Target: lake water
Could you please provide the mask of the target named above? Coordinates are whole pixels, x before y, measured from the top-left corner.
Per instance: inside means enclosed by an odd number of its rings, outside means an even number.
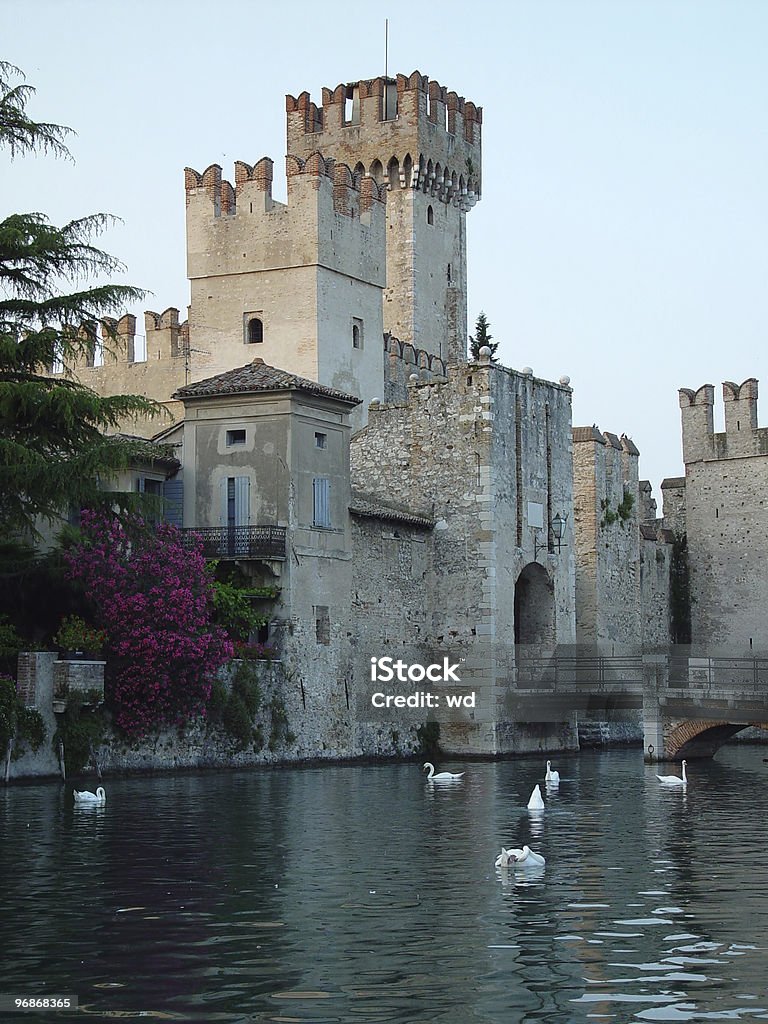
[[[427,785],[417,764],[336,767],[106,779],[107,803],[103,809],[75,809],[70,785],[12,786],[0,792],[1,994],[78,996],[79,1012],[0,1015],[0,1020],[274,1022],[427,1024],[768,1020],[768,763],[768,748],[731,746],[710,762],[690,762],[688,792],[662,789],[638,750],[575,755],[556,759],[563,781],[539,818],[525,810],[531,788],[544,777],[544,758],[464,764],[466,780],[454,785]],[[540,874],[498,873],[493,862],[502,847],[527,844],[546,856],[547,866]]]

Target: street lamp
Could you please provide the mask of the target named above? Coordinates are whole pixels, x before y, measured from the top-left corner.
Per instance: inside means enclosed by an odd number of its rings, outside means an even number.
[[[562,539],[564,535],[567,521],[567,517],[557,513],[549,525],[546,542],[543,544],[538,543],[538,537],[534,535],[534,560],[536,560],[540,551],[546,550],[553,553],[554,551],[550,545],[549,533],[551,532],[552,539],[557,542],[557,553],[560,553]]]

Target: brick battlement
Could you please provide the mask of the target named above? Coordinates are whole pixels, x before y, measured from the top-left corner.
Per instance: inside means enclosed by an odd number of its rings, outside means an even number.
[[[381,77],[323,89],[322,107],[312,101],[308,92],[286,97],[288,154],[303,157],[321,147],[325,153],[354,167],[355,172],[369,175],[388,189],[413,188],[468,210],[479,199],[481,188],[481,140],[482,108],[415,71],[411,76]]]
[[[252,166],[242,161],[235,161],[235,187],[222,177],[222,167],[215,163],[201,173],[191,168],[185,168],[185,186],[187,206],[196,198],[204,197],[211,203],[213,217],[233,217],[248,202],[249,214],[253,213],[253,200],[256,199],[260,210],[285,209],[284,204],[277,203],[272,199],[273,161],[265,157]],[[313,188],[320,190],[322,178],[332,185],[332,205],[335,212],[349,216],[368,214],[376,204],[383,205],[387,195],[374,179],[355,173],[346,165],[325,157],[316,150],[305,159],[290,155],[286,158],[289,204],[294,187],[303,178],[314,179]]]

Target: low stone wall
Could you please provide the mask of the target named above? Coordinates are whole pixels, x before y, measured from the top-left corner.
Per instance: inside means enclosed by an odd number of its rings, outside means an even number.
[[[261,694],[260,706],[252,722],[257,739],[244,746],[228,733],[223,725],[200,719],[180,729],[166,729],[134,741],[115,733],[95,753],[96,764],[87,766],[85,772],[160,771],[207,768],[240,768],[268,764],[304,762],[308,761],[412,756],[419,748],[417,726],[405,726],[395,729],[386,724],[354,722],[350,709],[329,705],[308,707],[303,688],[295,672],[283,663],[253,662]],[[55,700],[55,686],[61,682],[62,664],[55,653],[39,652],[20,655],[17,690],[27,706],[36,708],[44,719],[47,736],[38,752],[25,750],[10,763],[9,779],[61,776],[59,758],[51,743],[57,728],[55,709],[63,712],[65,702]],[[84,690],[91,690],[93,681],[84,668],[92,663],[70,663]],[[239,662],[234,662],[219,674],[226,692],[230,690]],[[275,723],[275,707],[280,719]]]
[[[309,712],[303,705],[300,688],[293,686],[282,663],[255,662],[262,699],[252,724],[262,740],[244,747],[221,726],[201,719],[181,729],[168,729],[136,741],[116,738],[98,751],[99,765],[102,771],[160,771],[207,768],[238,768],[281,763],[298,763],[314,760],[341,760],[359,757],[392,757],[412,755],[419,747],[415,729],[404,729],[393,735],[391,729],[363,724],[355,725],[349,716],[339,717],[330,709],[320,713],[316,708]],[[271,706],[274,699],[285,709],[285,725],[275,731]],[[227,690],[231,689],[233,675],[240,663],[235,662],[219,675]]]
[[[54,667],[59,655],[51,652],[30,652],[19,654],[17,674],[17,694],[27,708],[33,708],[39,712],[45,725],[46,735],[41,747],[35,752],[23,746],[15,748],[10,764],[9,779],[16,779],[54,776],[60,774],[59,759],[52,746],[52,740],[57,728],[53,707]]]
[[[350,760],[358,758],[403,758],[415,756],[421,747],[417,724],[354,721],[354,708],[347,708],[345,702],[310,703],[295,669],[281,662],[254,662],[262,699],[252,724],[259,737],[243,747],[222,725],[201,719],[181,729],[166,729],[135,741],[115,734],[96,751],[96,763],[87,767],[84,772],[146,772],[220,768],[245,768],[271,764]],[[563,723],[510,723],[495,737],[496,753],[517,755],[577,749],[581,746],[642,743],[642,727],[628,721],[599,722],[575,716]],[[20,656],[18,689],[29,706],[37,706],[46,724],[47,738],[37,753],[27,751],[11,763],[10,779],[60,776],[59,759],[50,742],[57,728],[53,697],[57,658],[55,653],[35,653]],[[444,725],[443,745],[471,757],[477,748],[468,742],[462,751],[460,738]],[[234,673],[240,663],[234,662],[219,675],[227,693],[231,688]],[[278,707],[281,718],[278,729],[274,729],[274,707]]]
[[[579,744],[580,748],[597,748],[615,746],[643,746],[644,736],[642,718],[642,712],[638,711],[630,716],[614,719],[584,715],[579,716],[578,728]]]

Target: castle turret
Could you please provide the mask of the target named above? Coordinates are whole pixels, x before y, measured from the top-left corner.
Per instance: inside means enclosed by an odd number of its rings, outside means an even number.
[[[465,361],[467,329],[466,250],[465,215],[480,197],[482,109],[417,72],[407,77],[377,78],[323,90],[321,108],[312,102],[308,93],[286,97],[288,154],[306,159],[315,149],[352,167],[356,178],[371,178],[387,190],[386,264],[387,282],[384,298],[384,329],[392,335],[448,362]]]
[[[384,371],[382,292],[385,282],[385,203],[383,191],[375,181],[354,176],[349,167],[314,151],[305,158],[290,154],[286,161],[288,201],[285,205],[272,199],[272,161],[265,157],[253,166],[239,160],[235,165],[235,186],[224,180],[217,164],[200,173],[186,169],[188,272],[191,284],[190,350],[208,354],[206,359],[194,359],[193,378],[197,379],[259,357],[271,364],[367,400],[382,392]],[[363,404],[354,424],[360,426],[367,406]]]
[[[758,382],[756,378],[749,378],[740,385],[728,381],[723,383],[724,418],[727,450],[729,455],[750,455],[755,453],[755,434],[758,428],[757,414]]]
[[[683,461],[686,465],[712,456],[714,452],[714,389],[712,385],[704,384],[696,391],[685,388],[679,390],[679,402],[681,410],[682,431]]]

